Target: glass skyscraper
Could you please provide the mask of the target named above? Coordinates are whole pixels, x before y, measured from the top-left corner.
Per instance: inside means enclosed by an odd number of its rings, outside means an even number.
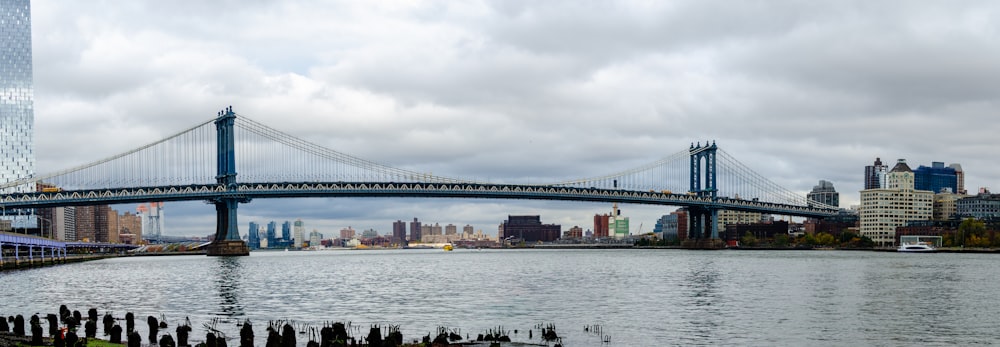
[[[34,174],[35,157],[33,151],[33,87],[30,6],[29,0],[0,0],[0,185],[29,177]],[[2,217],[11,221],[14,228],[35,227],[35,218],[32,216]],[[33,186],[26,185],[0,190],[0,193],[23,192],[36,190]]]

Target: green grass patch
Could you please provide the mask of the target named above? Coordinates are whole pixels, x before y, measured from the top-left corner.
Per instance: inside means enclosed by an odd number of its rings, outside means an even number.
[[[109,342],[104,340],[96,339],[87,339],[87,347],[125,347],[127,344],[118,344]],[[39,346],[34,346],[29,343],[25,342],[18,342],[15,347],[37,347]]]
[[[88,339],[87,347],[124,347],[127,345],[125,344],[118,344],[109,342],[104,340],[94,339]]]

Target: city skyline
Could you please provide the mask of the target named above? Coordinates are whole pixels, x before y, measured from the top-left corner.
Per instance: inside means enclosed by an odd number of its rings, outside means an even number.
[[[992,134],[1000,130],[995,118],[999,48],[991,16],[1000,12],[992,2],[945,4],[906,3],[895,6],[850,1],[821,6],[684,2],[657,4],[622,2],[577,6],[572,1],[537,4],[466,3],[350,4],[177,4],[140,3],[108,8],[86,4],[56,4],[33,3],[36,173],[59,170],[129,150],[210,118],[221,106],[232,105],[242,114],[313,142],[371,160],[436,174],[530,183],[599,175],[648,163],[688,147],[689,143],[711,140],[764,176],[804,196],[819,179],[832,182],[841,192],[841,206],[856,205],[863,188],[861,170],[878,156],[890,163],[902,157],[917,166],[936,162],[961,163],[969,192],[1000,180],[1000,164],[991,159]],[[395,199],[314,199],[282,201],[258,200],[240,207],[240,223],[277,214],[321,218],[332,227],[347,219],[370,223],[447,210],[477,226],[501,214],[539,214],[554,224],[587,226],[593,214],[608,210],[603,204],[514,201]],[[201,235],[214,224],[214,215],[202,203],[172,203],[167,234]],[[643,223],[649,226],[674,208],[622,205],[634,228]],[[250,27],[230,25],[230,21],[269,24]]]

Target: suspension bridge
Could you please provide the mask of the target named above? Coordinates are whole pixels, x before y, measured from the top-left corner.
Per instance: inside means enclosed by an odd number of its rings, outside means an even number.
[[[214,205],[217,217],[215,240],[207,251],[211,255],[246,255],[249,251],[239,236],[237,218],[238,205],[255,199],[321,197],[399,197],[521,199],[627,203],[686,207],[689,211],[690,239],[718,239],[717,211],[728,210],[817,218],[836,214],[836,208],[809,201],[803,196],[782,187],[752,170],[712,143],[699,143],[646,165],[605,175],[547,183],[502,183],[442,176],[386,165],[344,153],[301,139],[238,114],[229,106],[214,118],[156,142],[88,164],[0,185],[0,208],[5,213],[46,207],[200,200]]]

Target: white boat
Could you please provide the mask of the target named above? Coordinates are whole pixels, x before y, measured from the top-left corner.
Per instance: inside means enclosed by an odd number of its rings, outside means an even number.
[[[927,243],[923,242],[917,242],[915,243],[905,243],[900,245],[897,250],[899,252],[933,252],[937,250]]]

